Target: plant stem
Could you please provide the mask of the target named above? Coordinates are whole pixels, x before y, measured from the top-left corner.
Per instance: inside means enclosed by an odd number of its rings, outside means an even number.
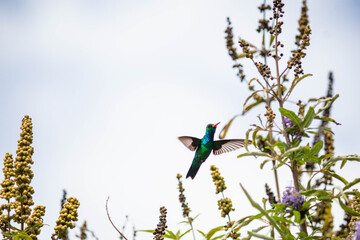
[[[282,108],[284,104],[284,100],[282,94],[281,76],[280,74],[279,67],[279,63],[278,42],[278,18],[275,18],[275,45],[274,43],[275,49],[275,59],[276,71],[277,87],[277,91],[279,106],[280,107]],[[299,177],[296,160],[292,159],[290,159],[291,163],[291,168],[294,184],[295,189],[299,192]],[[283,134],[286,140],[287,145],[291,148],[291,142],[288,133],[285,131],[286,127],[284,116],[281,115],[282,122],[284,131],[283,130]],[[300,231],[306,233],[304,234],[308,235],[306,226],[306,222],[303,222],[300,226]]]
[[[279,201],[281,199],[279,186],[277,169],[275,168],[276,162],[275,160],[272,161],[273,167],[274,175],[276,187],[276,190]],[[270,108],[271,104],[271,101],[269,96],[268,87],[269,84],[266,84],[266,103]],[[269,129],[269,139],[271,146],[273,143],[273,133],[272,124]],[[263,36],[262,47],[264,50],[264,51],[266,50],[265,45],[265,29],[263,29]],[[265,53],[264,55],[264,62],[266,66],[267,64],[267,57]],[[266,19],[266,11],[263,11],[263,19]],[[266,0],[264,0],[264,5],[266,4]],[[274,155],[273,152],[272,155]]]
[[[189,224],[190,224],[193,236],[193,239],[196,240],[195,233],[192,223],[192,218],[190,222],[188,218]]]

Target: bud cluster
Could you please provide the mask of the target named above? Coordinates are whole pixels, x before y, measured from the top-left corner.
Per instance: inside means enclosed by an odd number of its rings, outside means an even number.
[[[214,184],[215,182],[216,190],[216,194],[217,194],[224,191],[227,188],[225,184],[224,178],[221,176],[219,171],[217,167],[213,165],[211,165],[210,170],[212,171],[211,174]]]
[[[310,45],[310,40],[309,36],[311,33],[311,29],[309,25],[305,28],[303,35],[302,33],[301,38],[301,40],[300,45],[298,49],[292,52],[292,56],[290,60],[288,62],[288,68],[291,69],[294,67],[295,67],[294,71],[294,75],[297,79],[300,75],[304,74],[302,67],[302,63],[301,61],[306,55],[307,54],[303,51],[307,48],[306,47]]]
[[[188,203],[186,203],[186,198],[184,194],[182,193],[186,190],[183,187],[182,182],[181,180],[182,176],[181,174],[177,174],[178,183],[179,195],[179,200],[181,204],[181,206],[183,210],[183,217],[189,217],[190,209],[188,206]]]
[[[27,115],[25,115],[22,121],[20,140],[18,140],[18,147],[16,151],[17,157],[16,155],[14,166],[14,170],[16,186],[15,208],[14,221],[23,224],[30,217],[31,211],[30,206],[34,205],[32,197],[34,190],[30,184],[34,175],[31,169],[31,165],[33,164],[32,156],[34,152],[33,147],[29,145],[32,144],[33,138],[32,125],[31,118]]]
[[[323,131],[324,135],[324,141],[325,139],[324,144],[325,142],[324,147],[324,149],[326,154],[330,154],[333,155],[334,153],[334,141],[333,134],[329,131]]]
[[[263,64],[260,62],[255,62],[255,65],[257,68],[262,77],[266,79],[270,78],[273,79],[273,77],[271,77],[271,71],[268,65],[264,64]]]
[[[349,224],[350,232],[348,238],[351,239],[359,239],[360,237],[360,217],[356,216],[352,216]],[[349,206],[353,211],[360,212],[360,200],[358,196],[359,192],[358,189],[354,189],[354,196],[351,200],[350,198]]]
[[[10,222],[12,218],[10,214],[11,209],[15,208],[14,207],[14,203],[9,200],[14,197],[15,197],[15,189],[14,184],[15,186],[14,177],[14,164],[12,156],[12,154],[6,153],[5,156],[3,163],[4,161],[4,166],[3,170],[4,178],[1,184],[0,197],[8,202],[6,203],[1,205],[0,209],[1,213],[0,220],[0,227],[3,233],[4,232],[9,232],[10,230]]]
[[[282,32],[282,28],[281,28],[283,24],[283,21],[279,21],[278,22],[279,18],[283,17],[284,11],[283,12],[284,2],[283,4],[281,0],[274,0],[273,3],[273,17],[270,18],[270,20],[276,19],[276,23],[274,27],[270,30],[270,34],[274,35],[278,35]]]
[[[263,31],[261,30],[270,31],[271,29],[271,27],[269,25],[269,20],[268,20],[264,18],[263,18],[259,20],[259,25],[256,31],[259,32]],[[271,6],[269,5],[265,5],[263,2],[258,8],[262,14],[263,12],[265,17],[265,11],[267,10],[271,10]]]
[[[244,54],[245,52],[246,57],[251,59],[253,58],[253,54],[251,52],[249,46],[251,45],[244,40],[245,39],[240,39],[239,42],[241,48],[242,48]]]
[[[309,21],[308,15],[307,13],[308,9],[307,5],[306,0],[303,0],[302,3],[303,5],[301,9],[301,16],[298,22],[299,24],[299,29],[298,27],[299,35],[296,36],[296,40],[295,44],[300,47],[300,42],[301,44],[302,37],[305,32],[307,25],[308,27]]]
[[[32,239],[33,240],[37,240],[38,238],[36,237],[40,234],[41,228],[43,225],[43,220],[42,218],[45,214],[45,206],[39,205],[34,208],[31,217],[26,220],[27,227],[25,231],[29,234]]]
[[[230,19],[228,16],[227,21],[228,25],[225,31],[226,35],[225,37],[226,41],[226,45],[228,52],[228,53],[232,59],[233,60],[239,59],[236,51],[236,47],[234,46],[233,37],[234,37],[233,35],[231,23]]]
[[[154,239],[157,240],[162,240],[164,239],[165,229],[167,228],[166,223],[167,222],[166,219],[167,210],[164,206],[160,208],[160,214],[161,214],[159,218],[159,223],[153,234],[154,234]]]
[[[55,229],[54,227],[55,232],[52,236],[52,239],[64,239],[66,238],[68,228],[73,229],[76,225],[72,222],[76,222],[77,220],[78,215],[77,210],[80,204],[78,200],[77,199],[73,197],[69,197],[64,204],[62,209],[61,209],[59,218],[56,222],[56,224]]]
[[[274,118],[275,120],[276,115],[273,111],[271,107],[267,105],[265,105],[266,110],[267,110],[265,114],[264,114],[267,118],[269,124],[272,125]]]
[[[274,194],[266,182],[265,186],[266,194],[268,197],[269,203],[271,204],[275,204],[277,203],[276,198],[274,195]]]
[[[235,210],[232,206],[232,202],[230,198],[225,198],[218,200],[218,209],[221,210],[221,217],[227,217],[225,216],[229,215],[230,211],[235,211]]]

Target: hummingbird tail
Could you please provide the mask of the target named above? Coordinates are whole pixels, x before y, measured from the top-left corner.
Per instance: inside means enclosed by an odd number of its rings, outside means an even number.
[[[186,176],[186,178],[191,177],[193,179],[194,179],[199,169],[201,164],[200,165],[194,164],[192,164]]]

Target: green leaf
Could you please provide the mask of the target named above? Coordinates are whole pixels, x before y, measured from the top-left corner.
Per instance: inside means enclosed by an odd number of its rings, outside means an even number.
[[[305,117],[303,122],[302,123],[302,128],[306,128],[309,127],[315,116],[315,112],[313,108],[311,107],[309,107],[309,109]]]
[[[289,224],[293,224],[293,222],[283,217],[277,216],[272,216],[272,218],[279,222],[288,223]]]
[[[323,163],[323,167],[325,168],[329,166],[331,166],[338,161],[343,161],[342,166],[346,163],[343,162],[350,161],[356,161],[360,162],[360,156],[358,155],[348,155],[344,156],[337,156],[329,157],[331,158],[327,161]]]
[[[283,116],[284,116],[290,119],[294,124],[300,128],[301,128],[301,121],[300,119],[293,111],[285,109],[285,108],[280,107],[279,110]]]
[[[346,190],[358,183],[360,182],[360,178],[357,178],[351,182],[344,187],[343,190]]]
[[[167,234],[164,235],[165,238],[174,239],[176,240],[177,239],[175,234],[171,231],[169,230],[165,230]]]
[[[325,171],[325,173],[339,180],[345,184],[346,186],[348,183],[348,181],[344,178],[334,172],[330,171]]]
[[[284,100],[286,100],[288,98],[295,87],[300,81],[307,77],[312,76],[312,74],[306,74],[298,78],[296,78],[293,80],[291,85],[288,91],[285,95]]]
[[[295,217],[294,221],[297,223],[300,223],[301,219],[301,215],[299,211],[295,210],[293,210],[293,213]]]
[[[342,124],[335,121],[335,120],[329,117],[319,116],[315,116],[315,119],[317,119],[327,122],[332,122],[336,124],[336,125],[340,125]]]
[[[298,156],[294,156],[299,158],[302,156],[299,154],[303,154],[303,150],[307,147],[305,146],[296,146],[298,147],[294,147],[289,149],[283,153],[283,154],[279,157],[282,158],[286,157],[292,153],[297,152]]]
[[[253,132],[252,137],[252,142],[255,147],[256,145],[256,144],[255,140],[258,132],[264,129],[260,128],[262,127],[257,126]]]
[[[340,198],[338,198],[340,205],[349,215],[354,216],[360,217],[360,213],[357,212],[348,207],[342,202]]]
[[[275,38],[275,36],[274,35],[270,35],[270,41],[269,46],[271,46]]]
[[[225,234],[221,234],[223,235],[220,235],[211,239],[212,240],[214,240],[222,238],[224,235],[225,237]]]
[[[279,225],[276,220],[271,217],[267,212],[266,210],[262,208],[259,204],[254,201],[242,185],[240,183],[240,185],[246,196],[250,202],[252,206],[260,211],[269,221],[275,228],[282,237],[283,238],[285,237],[286,231],[285,233],[283,229],[280,229]],[[280,225],[282,225],[281,223]]]
[[[182,234],[180,235],[180,239],[181,238],[185,235],[191,231],[191,229],[188,230]]]
[[[254,96],[258,94],[258,93],[264,91],[262,90],[258,90],[254,91],[251,95],[248,96],[244,102],[243,107],[243,113],[242,113],[243,115],[246,111],[245,108],[246,110],[246,105],[251,98],[252,100]],[[258,81],[257,78],[256,80]],[[250,82],[249,83],[250,85]]]
[[[263,156],[271,158],[271,155],[268,154],[263,152],[246,152],[248,153],[244,153],[237,156],[239,158],[247,156],[255,156],[255,157],[259,156]]]
[[[248,235],[251,236],[252,236],[262,239],[270,240],[274,240],[274,238],[269,237],[265,235],[250,231],[248,231]]]
[[[23,231],[22,231],[17,232],[19,233],[11,234],[14,238],[14,240],[18,240],[22,239],[27,240],[32,240],[32,239],[27,233]]]
[[[206,234],[206,238],[209,239],[211,239],[212,236],[219,231],[223,230],[224,228],[223,226],[220,226],[216,227],[212,229]]]
[[[326,102],[326,105],[323,107],[319,109],[318,110],[316,114],[317,115],[321,112],[331,107],[332,103],[339,97],[339,94],[336,94],[336,95],[330,98],[329,98],[322,100]]]
[[[197,230],[201,235],[205,237],[207,235],[205,233],[200,230]]]
[[[241,219],[236,222],[236,225],[233,226],[233,230],[235,228],[238,230],[243,227],[246,226],[252,222],[253,220],[262,218],[264,215],[261,213],[259,213],[259,214],[251,216],[247,216]]]
[[[249,152],[248,148],[249,140],[249,135],[252,130],[253,129],[248,129],[246,133],[245,139],[244,146],[247,152]]]
[[[315,155],[319,153],[323,146],[323,141],[320,141],[318,142],[311,148],[310,153],[311,155]]]
[[[154,230],[136,230],[136,232],[145,232],[152,233],[156,231]]]
[[[264,103],[264,99],[262,98],[260,98],[260,99],[253,103],[249,105],[245,108],[244,109],[242,113],[243,114],[244,114],[250,110],[254,107],[262,103],[263,101]]]
[[[260,165],[260,169],[263,169],[264,165],[273,159],[267,159],[263,161]]]
[[[317,189],[313,189],[311,190],[305,191],[300,193],[299,195],[309,196],[313,196],[317,197],[317,199],[321,201],[322,200],[327,201],[325,200],[330,200],[332,196],[331,191],[321,190]]]
[[[238,117],[239,116],[241,115],[235,115],[223,128],[219,134],[219,138],[222,139],[224,139],[234,119]]]

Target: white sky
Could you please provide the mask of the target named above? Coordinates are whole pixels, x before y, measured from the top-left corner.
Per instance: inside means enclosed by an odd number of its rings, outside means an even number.
[[[33,119],[35,152],[33,169],[35,174],[32,184],[35,189],[34,203],[47,206],[44,227],[40,239],[49,239],[58,214],[62,189],[66,188],[69,196],[77,197],[80,201],[79,224],[87,220],[88,226],[101,239],[117,239],[117,234],[106,218],[105,199],[110,196],[110,212],[115,223],[120,227],[127,214],[131,224],[135,223],[137,229],[154,229],[158,221],[159,207],[165,205],[168,209],[169,229],[177,230],[182,217],[178,195],[176,173],[186,174],[194,156],[176,138],[182,135],[203,136],[206,124],[222,121],[217,133],[232,116],[241,112],[243,102],[247,96],[247,87],[239,82],[225,47],[224,33],[227,16],[231,17],[236,37],[240,36],[256,44],[260,43],[259,36],[255,30],[260,16],[257,7],[261,1],[177,1],[84,1],[8,1],[2,0],[0,10],[0,75],[1,79],[0,110],[0,155],[4,156],[6,152],[15,153],[20,131],[21,120],[26,113]],[[334,127],[336,153],[340,155],[357,153],[360,148],[358,121],[360,114],[358,100],[359,83],[358,73],[360,5],[358,1],[332,1],[318,0],[309,2],[310,25],[313,31],[308,56],[303,64],[304,71],[315,75],[301,83],[291,100],[322,96],[326,93],[328,70],[334,71],[335,83],[334,92],[341,94],[333,108],[333,117],[343,125]],[[227,183],[225,195],[231,197],[236,211],[232,216],[233,220],[256,212],[250,205],[238,185],[240,181],[259,203],[265,194],[264,183],[274,184],[270,167],[259,170],[260,161],[251,158],[236,159],[240,151],[210,158],[201,168],[195,180],[184,180],[185,193],[193,215],[201,214],[194,224],[196,228],[206,231],[213,227],[227,223],[217,209],[217,199],[209,170],[211,163],[218,166]],[[287,50],[292,50],[300,11],[300,1],[286,1],[283,33],[281,39]],[[236,119],[229,133],[229,137],[242,139],[258,112]],[[350,179],[358,177],[359,166],[351,164],[341,172]],[[288,170],[284,168],[280,173],[282,189],[291,184]],[[253,65],[245,64],[248,77],[257,76]],[[151,235],[139,234],[138,239],[152,239]]]

